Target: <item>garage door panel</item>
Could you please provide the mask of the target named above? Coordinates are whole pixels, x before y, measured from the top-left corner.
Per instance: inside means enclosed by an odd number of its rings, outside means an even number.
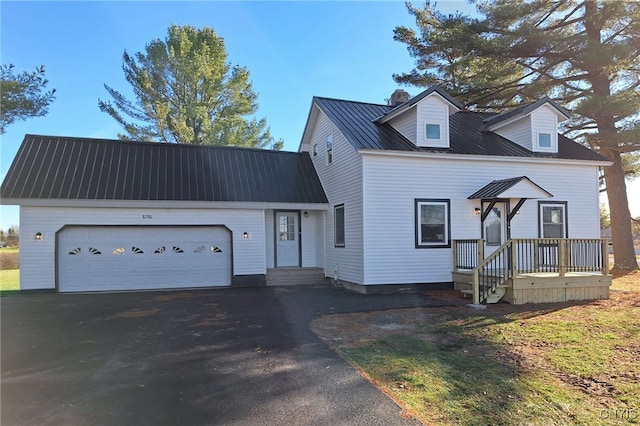
[[[223,227],[94,227],[68,227],[59,234],[58,251],[59,285],[60,291],[95,291],[151,289],[216,286],[228,286],[231,282],[231,233]]]

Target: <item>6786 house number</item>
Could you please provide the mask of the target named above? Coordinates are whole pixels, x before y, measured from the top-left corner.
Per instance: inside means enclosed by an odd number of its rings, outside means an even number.
[[[142,219],[148,219],[146,220],[152,219],[152,215],[150,214],[143,214],[142,217]]]

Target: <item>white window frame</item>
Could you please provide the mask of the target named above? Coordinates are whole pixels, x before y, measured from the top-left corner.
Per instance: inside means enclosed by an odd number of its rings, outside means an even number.
[[[450,199],[415,199],[415,217],[414,221],[415,227],[415,248],[451,248],[451,228],[450,205]],[[422,229],[422,206],[441,206],[443,209],[443,215],[444,219],[443,226],[443,236],[439,241],[423,242]]]
[[[437,123],[425,123],[425,129],[424,127],[425,135],[425,139],[431,141],[438,141],[442,140],[441,124]],[[429,137],[429,133],[428,130],[429,126],[436,126],[438,130],[438,136],[437,138],[433,137]]]
[[[334,206],[334,247],[345,247],[346,237],[345,214],[345,204],[342,204]],[[342,220],[340,224],[338,222],[338,211],[341,211]],[[340,241],[339,238],[338,231],[340,230],[342,235],[342,239]]]
[[[332,164],[333,162],[333,134],[331,133],[327,135],[326,142],[326,161],[327,165]]]
[[[313,157],[316,157],[318,154],[318,148],[317,143],[314,143],[312,149]]]
[[[539,224],[539,238],[568,238],[568,217],[567,202],[563,201],[555,201],[553,202],[549,201],[545,202],[539,201],[539,216],[538,220]],[[561,219],[562,217],[562,232],[560,237],[556,236],[545,236],[545,225],[557,225],[557,223],[551,223],[553,222],[545,223],[544,220],[544,212],[545,208],[558,208],[559,206],[562,210]]]

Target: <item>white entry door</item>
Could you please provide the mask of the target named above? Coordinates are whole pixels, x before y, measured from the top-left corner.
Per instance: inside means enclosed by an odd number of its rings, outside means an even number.
[[[506,242],[507,228],[506,203],[502,202],[495,204],[482,223],[483,229],[483,236],[485,243],[484,253],[485,258],[492,253]]]
[[[283,267],[300,266],[300,252],[299,229],[299,212],[276,212],[275,243],[276,241],[276,267]]]

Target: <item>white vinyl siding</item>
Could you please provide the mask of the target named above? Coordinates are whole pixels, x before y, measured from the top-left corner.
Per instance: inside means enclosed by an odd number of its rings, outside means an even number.
[[[558,125],[557,116],[553,109],[546,105],[544,105],[531,113],[531,121],[533,145],[533,150],[540,152],[557,152],[558,148]],[[539,146],[539,134],[546,134],[550,135],[550,147]]]
[[[436,159],[368,154],[364,154],[363,171],[365,186],[364,222],[366,241],[364,257],[365,279],[366,284],[397,284],[451,282],[452,248],[427,250],[415,249],[415,199],[450,199],[451,225],[451,239],[462,239],[481,238],[481,218],[473,212],[480,204],[479,200],[467,200],[468,196],[493,180],[509,178],[525,174],[532,180],[554,195],[554,199],[568,201],[569,238],[599,238],[599,219],[597,167],[585,165],[555,165],[551,163],[525,163],[494,161],[488,158],[480,160]],[[511,238],[538,238],[538,203],[534,200],[527,200],[513,220],[511,227]],[[511,203],[511,209],[518,200],[514,199]],[[574,191],[578,186],[582,191]]]
[[[449,104],[436,95],[432,95],[427,97],[419,102],[416,107],[417,111],[417,145],[424,147],[449,147]],[[439,126],[439,139],[427,138],[427,125],[435,125]]]
[[[331,206],[345,204],[345,247],[334,247],[334,211],[333,207],[326,211],[324,225],[325,263],[325,275],[331,277],[337,277],[342,280],[363,285],[363,246],[362,223],[363,219],[362,200],[362,157],[346,139],[342,133],[335,127],[324,113],[320,112],[312,130],[310,143],[326,143],[326,134],[333,133],[334,164],[328,166],[323,156],[311,157]]]
[[[499,128],[494,132],[531,151],[533,150],[532,139],[532,130],[530,117],[527,117]]]
[[[416,113],[417,109],[414,107],[397,117],[396,117],[389,121],[389,124],[393,127],[411,142],[417,145],[416,136],[417,129],[416,122]]]
[[[54,289],[56,276],[56,234],[64,225],[130,225],[134,226],[185,225],[223,225],[229,228],[232,233],[233,261],[233,275],[266,274],[265,251],[265,223],[264,210],[209,209],[89,208],[55,207],[41,207],[21,206],[21,230],[20,283],[21,289]],[[40,231],[44,237],[39,242],[31,237]],[[244,232],[248,233],[249,239],[241,238]]]

